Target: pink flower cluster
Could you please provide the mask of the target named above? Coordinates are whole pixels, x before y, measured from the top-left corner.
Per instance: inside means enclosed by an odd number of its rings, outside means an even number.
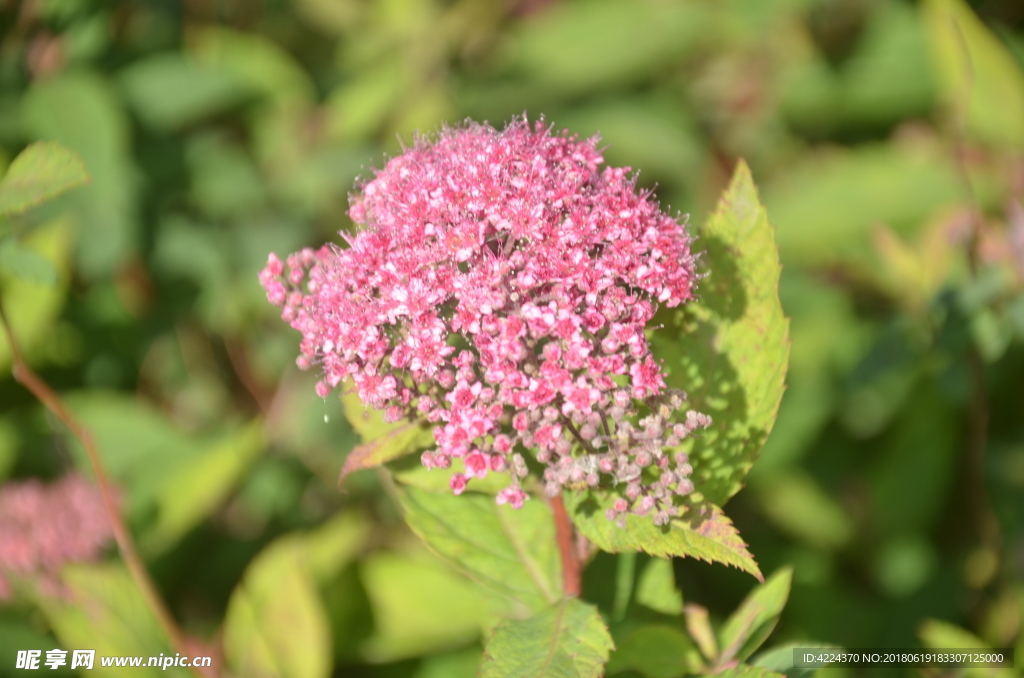
[[[671,308],[691,299],[696,275],[685,226],[662,212],[649,193],[638,191],[628,168],[603,168],[595,138],[585,141],[518,118],[502,132],[480,123],[442,131],[434,142],[423,140],[393,159],[352,197],[349,215],[361,227],[343,249],[330,245],[293,254],[284,262],[272,254],[259,277],[270,302],[282,308],[282,317],[302,334],[298,363],[304,370],[317,363],[325,375],[316,388],[321,397],[349,378],[365,404],[383,409],[390,420],[423,417],[434,423],[437,448],[421,456],[427,468],[450,468],[453,458],[462,458],[466,472],[452,475],[451,488],[459,495],[472,479],[508,469],[513,481],[496,499],[518,508],[527,497],[521,485],[532,463],[543,464],[546,489],[552,496],[571,484],[626,483],[627,492],[621,512],[657,510],[659,522],[675,512],[670,495],[692,492],[685,461],[672,463],[659,445],[711,422],[694,412],[677,433],[662,416],[660,425],[635,430],[629,422],[634,400],[664,397],[663,371],[650,352],[644,331],[660,302]]]
[[[98,490],[88,481],[77,475],[69,475],[48,487],[37,480],[9,483],[0,488],[0,600],[11,596],[10,578],[33,577],[49,594],[58,591],[57,575],[64,563],[95,560],[112,537],[112,530]]]

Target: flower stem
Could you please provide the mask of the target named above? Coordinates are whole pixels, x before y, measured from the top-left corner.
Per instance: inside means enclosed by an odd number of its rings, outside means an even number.
[[[556,531],[556,538],[559,549],[562,567],[564,595],[571,597],[579,596],[581,589],[581,580],[582,572],[581,563],[577,552],[573,526],[565,508],[561,494],[550,499],[550,503],[554,516]]]
[[[126,566],[135,583],[174,650],[185,656],[191,655],[182,633],[168,610],[137,551],[130,533],[119,512],[114,499],[114,489],[107,474],[97,447],[89,431],[72,415],[59,396],[25,363],[11,326],[1,304],[0,320],[7,338],[13,363],[12,372],[14,379],[28,390],[61,421],[76,439],[82,444],[94,473],[107,516],[110,521],[114,537]],[[193,668],[193,672],[201,678],[207,677],[199,668]]]

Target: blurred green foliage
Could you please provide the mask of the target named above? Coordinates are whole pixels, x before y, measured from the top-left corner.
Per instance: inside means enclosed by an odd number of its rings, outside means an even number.
[[[315,398],[312,378],[294,368],[297,339],[266,302],[255,276],[268,254],[339,239],[351,185],[419,131],[471,117],[500,124],[523,111],[584,135],[601,132],[608,162],[632,166],[665,204],[703,222],[740,157],[748,160],[777,232],[782,262],[781,297],[791,322],[792,364],[777,425],[742,491],[726,507],[765,574],[793,566],[790,600],[772,633],[773,645],[810,639],[840,646],[1014,646],[1024,662],[1024,218],[1024,7],[1014,0],[544,0],[9,0],[0,4],[0,171],[33,140],[56,141],[79,153],[92,181],[44,205],[10,203],[0,184],[0,233],[0,296],[29,359],[92,430],[121,489],[126,514],[163,593],[187,631],[255,675],[424,678],[476,676],[482,631],[491,632],[508,602],[486,596],[416,540],[400,518],[399,497],[370,470],[352,475],[339,494],[336,475],[365,432],[347,423],[341,402]],[[586,571],[584,594],[608,619],[642,607],[648,622],[617,627],[610,675],[675,676],[702,663],[700,608],[723,638],[753,582],[739,571],[674,558],[671,571],[686,603],[687,636],[676,618],[683,604],[659,561],[600,554]],[[107,596],[107,612],[89,627],[74,609],[23,604],[0,608],[0,674],[18,649],[77,646],[82,633],[107,634],[111,654],[166,651],[149,636],[154,623],[127,593],[124,570],[108,565],[67,575],[86,597]],[[53,477],[84,464],[76,443],[8,376],[0,382],[0,478]],[[753,664],[785,671],[784,657],[753,655]],[[444,533],[442,520],[412,529]],[[7,343],[0,339],[0,363],[10,364]]]

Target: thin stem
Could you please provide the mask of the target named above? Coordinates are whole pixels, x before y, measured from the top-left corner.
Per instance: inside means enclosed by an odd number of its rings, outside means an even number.
[[[584,449],[591,454],[596,454],[596,452],[582,437],[580,433],[570,419],[564,415],[561,415],[562,421]]]
[[[107,516],[110,521],[115,540],[128,570],[174,650],[187,657],[191,654],[184,640],[184,636],[164,603],[135,547],[133,539],[116,506],[113,487],[91,434],[69,411],[59,396],[25,363],[11,326],[1,304],[0,317],[8,342],[13,363],[12,372],[14,379],[25,387],[48,409],[56,416],[82,445],[92,468]],[[196,667],[192,671],[201,678],[207,677]]]
[[[554,516],[556,531],[556,539],[558,544],[562,567],[564,592],[566,596],[573,597],[579,596],[581,591],[582,567],[576,549],[574,534],[574,528],[565,508],[561,493],[550,499],[550,503]]]

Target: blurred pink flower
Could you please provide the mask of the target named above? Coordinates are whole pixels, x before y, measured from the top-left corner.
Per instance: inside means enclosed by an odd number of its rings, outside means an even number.
[[[361,228],[343,249],[331,245],[290,255],[284,263],[272,253],[259,277],[270,302],[283,308],[281,316],[302,334],[300,368],[319,364],[324,374],[316,390],[321,397],[349,378],[365,404],[387,410],[389,418],[424,416],[434,423],[438,451],[422,457],[430,468],[440,459],[465,458],[466,474],[452,478],[452,490],[461,494],[468,480],[486,475],[488,455],[501,455],[513,481],[497,500],[518,507],[526,497],[519,486],[528,469],[518,445],[549,466],[544,475],[548,493],[557,494],[566,483],[599,484],[601,473],[637,487],[635,494],[655,497],[656,522],[675,512],[671,499],[682,478],[665,463],[661,480],[634,475],[632,457],[645,450],[660,461],[672,430],[665,412],[654,412],[659,425],[634,432],[627,421],[634,399],[663,397],[662,408],[668,404],[661,368],[651,355],[644,332],[659,303],[671,308],[692,299],[696,277],[685,225],[663,213],[648,191],[638,191],[628,168],[604,168],[596,139],[582,140],[520,118],[501,131],[475,123],[442,131],[434,141],[421,139],[375,174],[351,199],[350,216]],[[681,394],[671,394],[673,410],[682,406]]]
[[[95,486],[80,476],[72,474],[48,486],[36,480],[8,483],[0,487],[0,599],[9,597],[11,593],[9,577],[35,577],[45,592],[57,590],[57,575],[64,563],[95,560],[112,537],[112,530],[99,493]]]

